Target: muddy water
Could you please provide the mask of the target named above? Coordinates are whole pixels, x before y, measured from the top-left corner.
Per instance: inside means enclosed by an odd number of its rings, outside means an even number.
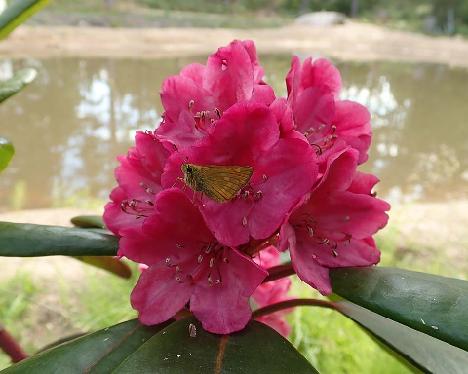
[[[85,206],[101,204],[114,184],[113,169],[116,165],[115,156],[124,152],[131,145],[135,130],[154,128],[161,112],[159,88],[164,77],[175,73],[192,59],[131,60],[127,59],[65,59],[3,61],[0,65],[0,78],[8,77],[12,70],[24,66],[35,66],[40,72],[38,79],[23,92],[0,106],[0,134],[14,142],[17,153],[10,167],[0,177],[0,210],[48,207],[66,205]],[[443,201],[468,197],[468,71],[436,65],[418,65],[391,63],[352,63],[340,62],[339,66],[342,72],[344,83],[343,97],[355,99],[368,106],[373,114],[374,139],[370,159],[363,170],[375,172],[382,180],[377,189],[378,193],[396,203],[415,201]],[[272,57],[262,58],[268,81],[280,92],[284,93],[283,78],[288,69],[289,57]]]

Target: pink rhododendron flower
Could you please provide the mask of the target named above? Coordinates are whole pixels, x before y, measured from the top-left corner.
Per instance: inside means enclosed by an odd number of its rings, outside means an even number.
[[[375,264],[379,261],[380,255],[371,236],[378,230],[387,224],[388,217],[386,212],[390,207],[387,203],[372,196],[371,189],[378,180],[372,175],[356,172],[358,153],[354,149],[345,148],[328,159],[327,170],[320,183],[311,193],[304,205],[300,204],[290,217],[288,222],[281,228],[282,248],[289,248],[293,265],[298,276],[325,295],[332,293],[328,268],[358,266],[367,266]]]
[[[336,97],[341,88],[341,78],[337,69],[326,59],[307,59],[301,64],[298,58],[294,57],[292,61],[292,65],[286,79],[288,91],[288,98],[292,119],[282,121],[282,130],[294,129],[299,132],[322,153],[330,149],[336,139],[341,139],[359,152],[359,164],[366,161],[371,139],[370,114],[366,108],[360,104],[347,100],[340,100]]]
[[[169,153],[151,132],[137,132],[135,139],[137,145],[129,150],[127,156],[119,156],[120,165],[115,171],[115,175],[119,185],[111,192],[110,196],[111,202],[106,205],[103,218],[106,225],[114,234],[119,235],[120,228],[125,228],[141,224],[144,220],[140,219],[147,216],[153,211],[153,203],[154,195],[161,191],[161,177],[164,166]]]
[[[182,192],[176,189],[169,189],[158,194],[155,200],[155,210],[151,216],[147,218],[141,227],[132,227],[121,231],[122,237],[118,254],[150,267],[143,271],[131,297],[132,306],[138,311],[140,322],[151,325],[163,322],[172,317],[190,301],[190,311],[202,322],[205,329],[215,333],[224,334],[242,329],[250,319],[251,313],[248,299],[267,274],[264,270],[248,257],[234,248],[222,245],[216,240],[206,225],[199,211]]]
[[[291,280],[287,278],[283,278],[275,281],[266,282],[258,286],[252,297],[254,304],[259,308],[290,299],[287,295],[291,286]],[[282,310],[259,318],[257,319],[273,328],[281,334],[286,337],[290,334],[291,328],[284,317],[293,310],[290,309],[288,310]],[[265,269],[267,269],[280,264],[280,253],[274,246],[270,246],[258,252],[258,254],[253,260]]]
[[[200,202],[199,207],[208,226],[219,241],[227,245],[235,246],[249,242],[250,237],[257,239],[266,239],[276,231],[284,220],[286,215],[311,188],[317,176],[316,157],[313,149],[300,139],[280,139],[278,124],[275,117],[266,106],[256,103],[243,103],[235,105],[224,113],[223,117],[214,124],[205,138],[194,146],[173,154],[169,159],[167,167],[162,177],[162,186],[167,187],[176,185],[183,189],[181,166],[185,161],[198,165],[216,165],[249,166],[253,168],[253,174],[247,187],[240,191],[239,197],[222,204],[206,198]],[[194,194],[190,189],[185,188],[187,193]]]
[[[286,300],[292,281],[284,279],[262,283],[267,274],[266,269],[279,264],[279,250],[289,249],[294,269],[300,278],[325,294],[332,292],[328,273],[330,268],[352,266],[368,266],[378,262],[380,254],[371,236],[386,224],[389,205],[370,194],[378,178],[356,171],[357,166],[366,160],[371,136],[370,117],[366,108],[352,101],[340,100],[341,78],[337,69],[326,59],[307,59],[302,63],[296,57],[286,78],[287,98],[276,98],[272,89],[263,80],[263,70],[258,61],[253,42],[235,40],[209,57],[206,65],[192,64],[163,82],[161,98],[165,110],[161,125],[153,132],[137,132],[135,145],[126,156],[119,157],[120,164],[115,173],[118,185],[111,193],[104,215],[105,225],[120,238],[118,254],[140,263],[141,276],[131,295],[131,302],[143,324],[157,324],[172,318],[181,310],[190,310],[209,332],[224,334],[242,329],[251,317],[250,303],[259,308]],[[258,318],[286,336],[290,332],[284,310]],[[216,196],[214,188],[228,193]],[[199,175],[188,175],[188,166]]]
[[[189,65],[181,71],[179,75],[170,77],[163,83],[161,98],[165,110],[164,119],[157,131],[160,139],[173,145],[178,149],[188,146],[198,139],[204,137],[212,122],[220,118],[223,112],[238,102],[249,101],[256,101],[267,105],[271,103],[275,97],[272,88],[263,82],[263,71],[258,62],[253,42],[235,40],[225,47],[219,48],[217,52],[209,57],[206,65],[196,64]]]

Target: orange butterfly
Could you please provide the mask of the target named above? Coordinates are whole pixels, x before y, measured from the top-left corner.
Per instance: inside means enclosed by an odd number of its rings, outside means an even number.
[[[193,190],[204,193],[205,195],[219,203],[227,202],[235,197],[241,189],[247,185],[253,173],[253,168],[248,166],[223,166],[213,165],[201,166],[185,163],[180,167],[184,175],[183,181]]]

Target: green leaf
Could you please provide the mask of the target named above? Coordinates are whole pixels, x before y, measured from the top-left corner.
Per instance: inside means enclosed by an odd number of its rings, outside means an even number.
[[[0,81],[0,103],[15,94],[22,90],[23,88],[34,80],[37,74],[36,70],[32,68],[27,68],[19,70],[15,73],[13,77],[9,79],[4,81]]]
[[[0,256],[19,257],[47,256],[54,255],[79,256],[116,256],[118,245],[118,238],[112,235],[93,230],[76,228],[4,222],[0,222]]]
[[[87,264],[107,271],[116,275],[122,278],[127,279],[131,278],[132,272],[131,268],[125,263],[121,260],[114,257],[108,256],[74,256],[74,258]]]
[[[354,320],[369,332],[381,342],[397,352],[400,356],[425,372],[445,374],[456,373],[464,373],[468,366],[468,353],[447,343],[415,330],[402,324],[381,316],[355,304],[347,301],[342,301],[334,304],[340,312]]]
[[[351,268],[335,269],[331,272],[333,291],[339,295],[378,314],[396,321],[468,351],[468,282],[460,280],[394,268],[373,267],[369,268]]]
[[[193,318],[189,318],[176,321],[151,338],[115,369],[113,373],[145,373],[156,372],[160,374],[167,373],[198,373],[202,374],[211,373],[293,373],[297,374],[317,372],[303,356],[298,353],[290,343],[274,330],[259,322],[251,321],[246,328],[240,332],[225,336],[211,334],[203,330],[199,322]],[[190,323],[196,327],[196,337],[191,337],[189,331]]]
[[[48,0],[16,0],[6,9],[0,14],[0,39],[3,39],[28,18],[38,11],[48,3]]]
[[[71,223],[75,226],[83,228],[96,228],[105,229],[105,226],[102,217],[98,215],[79,215],[81,216],[76,216],[71,219]]]
[[[73,340],[36,355],[4,370],[2,373],[70,373],[109,373],[157,332],[168,323],[151,327],[143,326],[136,320],[131,320]]]
[[[318,372],[293,347],[290,343],[275,331],[259,322],[251,322],[243,331],[227,336],[216,335],[205,332],[198,321],[193,318],[188,318],[152,327],[146,327],[133,320],[79,338],[34,356],[6,369],[4,374],[55,373],[192,373],[293,373],[297,374]],[[189,327],[192,323],[195,327],[196,336],[190,336]]]
[[[8,165],[12,158],[15,152],[15,150],[13,146],[9,141],[5,139],[0,137],[0,171],[4,170]]]

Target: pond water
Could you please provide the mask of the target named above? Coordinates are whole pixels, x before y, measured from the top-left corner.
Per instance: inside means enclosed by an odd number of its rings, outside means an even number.
[[[148,60],[63,58],[41,60],[8,60],[0,63],[0,78],[7,78],[14,69],[25,66],[34,66],[40,71],[37,80],[23,92],[0,105],[0,135],[9,138],[15,145],[17,153],[10,166],[0,177],[0,210],[53,207],[64,205],[85,206],[102,204],[114,184],[113,173],[116,155],[124,153],[132,143],[135,129],[154,129],[161,112],[159,90],[162,80],[167,76],[176,73],[194,58]],[[368,106],[372,112],[374,136],[370,159],[363,169],[377,174],[382,180],[376,189],[379,195],[388,198],[394,203],[440,201],[468,197],[468,71],[436,65],[417,65],[394,63],[356,63],[338,62],[344,81],[343,97],[354,99]],[[262,59],[269,81],[280,94],[285,92],[283,80],[289,66],[290,57],[267,56]]]

